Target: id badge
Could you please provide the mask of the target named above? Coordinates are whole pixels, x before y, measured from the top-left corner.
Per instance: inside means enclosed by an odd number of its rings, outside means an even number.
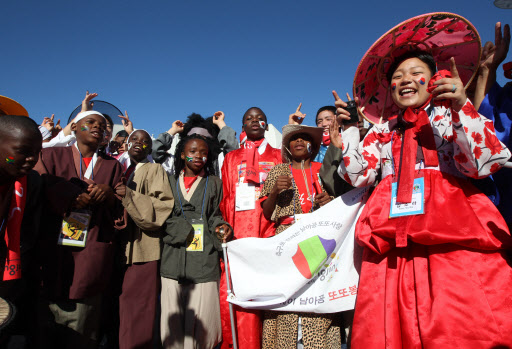
[[[193,219],[191,222],[194,231],[187,239],[186,246],[186,251],[193,252],[202,252],[204,249],[204,224],[203,220],[199,219]]]
[[[235,211],[239,211],[254,210],[255,206],[256,188],[254,184],[246,183],[236,183]]]
[[[414,181],[412,199],[410,203],[402,203],[398,204],[396,203],[397,193],[397,183],[392,183],[392,199],[391,201],[389,218],[412,215],[423,214],[424,212],[424,178],[416,178]]]
[[[89,225],[91,218],[92,212],[88,210],[83,209],[81,210],[77,210],[71,211],[69,215],[65,216],[62,223],[61,231],[58,238],[58,244],[64,246],[85,247],[86,241]]]

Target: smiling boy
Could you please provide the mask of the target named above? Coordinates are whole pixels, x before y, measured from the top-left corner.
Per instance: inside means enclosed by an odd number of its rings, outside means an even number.
[[[122,169],[118,161],[108,156],[98,153],[98,148],[103,140],[106,127],[106,121],[102,114],[95,111],[87,111],[77,115],[71,128],[75,132],[77,142],[71,147],[48,148],[43,150],[36,168],[43,178],[46,186],[45,217],[46,221],[42,226],[41,266],[44,297],[48,307],[48,320],[42,330],[48,347],[62,348],[95,347],[101,312],[102,293],[106,288],[110,278],[113,263],[115,230],[114,225],[115,218],[122,218],[122,209],[119,201],[114,194],[114,189],[121,184]],[[85,223],[87,234],[82,240],[71,241],[62,234],[63,219],[68,221],[79,214],[89,218],[89,224]],[[74,243],[76,247],[64,244]]]
[[[268,126],[266,114],[259,108],[253,107],[245,112],[242,120],[247,139],[242,148],[231,152],[226,155],[222,169],[222,176],[224,197],[221,204],[221,210],[226,221],[234,228],[234,239],[249,237],[266,237],[273,236],[275,230],[273,224],[264,217],[259,201],[259,194],[269,171],[274,166],[282,162],[281,151],[270,146],[264,136]],[[235,306],[237,322],[244,325],[238,327],[237,333],[239,348],[259,348],[261,340],[261,319],[258,311],[243,310]],[[221,278],[220,294],[221,304],[221,316],[223,331],[223,341],[222,348],[227,348],[232,343],[228,305],[226,299],[227,295],[226,291],[225,274]]]

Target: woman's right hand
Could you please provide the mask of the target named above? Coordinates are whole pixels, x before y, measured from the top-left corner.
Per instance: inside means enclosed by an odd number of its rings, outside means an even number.
[[[347,103],[345,102],[340,98],[335,90],[333,90],[332,93],[334,97],[335,101],[336,113],[338,124],[343,125],[344,129],[345,130],[350,127],[355,126],[357,127],[357,122],[348,124],[343,124],[343,120],[350,120],[350,112],[343,108],[347,108]],[[355,101],[358,106],[359,104],[359,100],[356,96]],[[347,92],[347,96],[350,101],[351,99]]]
[[[184,124],[179,120],[177,120],[173,122],[172,126],[167,132],[172,136],[173,136],[178,133],[181,133],[184,129]]]
[[[330,139],[332,144],[338,148],[341,149],[343,148],[342,139],[339,132],[339,126],[338,122],[336,117],[331,123],[329,126],[329,133]]]
[[[291,187],[292,183],[292,177],[285,175],[282,175],[278,176],[277,180],[272,190],[273,194],[278,194],[283,190],[285,190]]]

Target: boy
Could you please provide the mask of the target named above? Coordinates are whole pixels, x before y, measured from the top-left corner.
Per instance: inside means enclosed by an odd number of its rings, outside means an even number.
[[[0,338],[1,345],[8,348],[14,343],[9,341],[16,336],[17,343],[23,348],[33,347],[32,331],[36,327],[34,310],[36,306],[37,290],[33,255],[37,240],[41,208],[40,193],[41,183],[39,175],[31,169],[36,165],[41,149],[42,138],[37,125],[34,121],[26,116],[2,115],[0,119],[0,183],[0,261],[4,266],[0,283],[0,296],[12,304],[16,310],[15,316],[10,309],[8,316],[11,320],[10,324],[2,331]]]
[[[234,239],[249,237],[269,237],[274,235],[274,228],[272,223],[264,218],[262,209],[259,202],[259,197],[261,189],[268,173],[272,167],[282,162],[281,157],[281,151],[270,146],[263,136],[268,128],[267,117],[260,108],[252,107],[246,111],[243,117],[243,130],[246,134],[247,139],[242,148],[230,152],[226,155],[222,169],[223,190],[224,196],[220,206],[226,222],[233,227]],[[260,316],[258,311],[241,310],[239,307],[235,307],[236,311],[237,323],[244,326],[237,326],[238,344],[240,348],[259,348],[261,341],[261,332],[262,328]],[[222,348],[228,348],[232,343],[228,303],[227,305],[226,281],[224,271],[221,276],[220,295],[223,336]]]
[[[36,168],[42,176],[46,186],[46,221],[42,225],[41,264],[43,296],[47,302],[48,320],[42,327],[42,332],[46,338],[45,346],[57,348],[84,348],[95,347],[97,338],[101,308],[102,295],[109,281],[113,263],[115,230],[114,225],[116,218],[122,219],[121,204],[114,194],[114,189],[121,185],[122,169],[118,161],[108,156],[98,153],[98,148],[103,140],[107,122],[101,113],[93,111],[79,113],[71,126],[76,136],[76,143],[71,147],[44,148]],[[70,237],[65,234],[63,219],[71,224],[65,226],[72,230],[72,219],[85,219],[86,234],[80,231]]]
[[[150,135],[145,130],[137,130],[129,135],[127,142],[130,160],[125,175],[127,182],[123,196],[122,203],[129,216],[127,226],[123,232],[124,258],[124,263],[122,283],[122,292],[119,298],[120,317],[119,348],[152,348],[152,338],[157,310],[159,288],[159,265],[161,250],[162,227],[169,216],[174,206],[174,200],[167,174],[160,164],[151,163],[146,159],[151,152],[152,142]]]

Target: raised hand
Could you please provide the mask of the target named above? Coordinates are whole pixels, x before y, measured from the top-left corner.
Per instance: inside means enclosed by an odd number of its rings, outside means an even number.
[[[219,129],[221,129],[226,126],[225,120],[224,122],[225,117],[224,113],[222,111],[218,111],[213,114],[213,123],[219,127]]]
[[[125,111],[125,115],[118,115],[118,117],[122,119],[122,123],[125,130],[128,134],[131,134],[134,130],[132,121],[130,120],[128,116],[127,111]]]
[[[300,103],[295,112],[296,113],[290,114],[288,123],[291,124],[299,125],[303,122],[306,115],[307,114],[303,114],[300,110],[302,106],[302,103]]]
[[[184,127],[184,123],[183,123],[179,120],[177,120],[173,122],[172,126],[167,132],[172,136],[176,135],[175,134],[183,132]]]
[[[508,24],[504,25],[503,36],[502,31],[501,23],[497,22],[495,26],[495,43],[487,42],[484,46],[482,54],[482,59],[480,63],[480,69],[491,69],[496,70],[499,66],[506,58],[509,50],[511,37],[510,34],[510,28]]]
[[[49,119],[48,117],[44,117],[43,121],[41,125],[42,126],[43,126],[48,130],[51,132],[54,128],[55,127],[54,122],[54,114],[52,114],[52,115]]]
[[[92,99],[98,96],[98,95],[99,94],[95,93],[90,94],[89,91],[86,91],[86,94],[84,99],[82,102],[81,112],[92,110],[93,104]]]
[[[452,107],[456,112],[460,111],[466,102],[467,99],[465,91],[464,86],[459,76],[458,71],[456,67],[455,59],[452,57],[450,60],[450,70],[452,77],[450,78],[443,78],[433,83],[437,86],[433,92],[435,95],[435,99],[441,100],[442,99],[449,99],[452,103]]]
[[[350,120],[350,112],[345,109],[348,106],[347,103],[342,100],[339,96],[335,90],[333,90],[332,93],[335,100],[336,113],[338,125],[343,125],[346,130],[348,127],[357,126],[357,122],[356,122],[349,124],[343,124],[343,120]],[[357,96],[355,99],[356,104],[359,105],[359,100]],[[348,100],[350,101],[351,99],[349,94],[347,93]]]
[[[339,131],[339,126],[338,122],[336,117],[329,126],[329,134],[331,142],[333,145],[340,149],[343,147],[342,142]]]

